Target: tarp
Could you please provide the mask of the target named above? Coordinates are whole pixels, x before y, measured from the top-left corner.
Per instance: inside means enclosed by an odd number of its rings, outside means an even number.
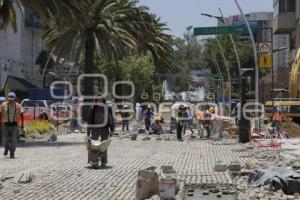
[[[271,168],[255,170],[253,173],[251,173],[248,179],[248,183],[253,186],[259,187],[268,185],[276,191],[278,190],[282,190],[285,194],[289,195],[293,195],[295,193],[300,193],[300,174],[288,168],[284,167],[269,167]]]

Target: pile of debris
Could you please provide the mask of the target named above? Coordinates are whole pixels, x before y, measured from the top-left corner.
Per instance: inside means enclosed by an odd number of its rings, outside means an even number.
[[[237,128],[236,123],[234,119],[227,117],[222,117],[221,120],[221,130],[224,132],[228,133],[227,137],[233,138],[233,137],[237,136],[238,130],[238,126]],[[225,136],[226,138],[226,135]]]

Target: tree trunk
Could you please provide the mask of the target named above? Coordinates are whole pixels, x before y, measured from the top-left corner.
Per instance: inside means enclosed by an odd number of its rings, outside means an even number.
[[[94,57],[95,51],[95,45],[93,41],[93,32],[88,30],[87,37],[85,44],[85,57],[84,62],[85,60],[84,69],[84,73],[87,74],[93,74],[95,71]],[[83,88],[82,93],[85,95],[90,96],[95,95],[94,92],[94,86],[93,88],[94,79],[92,78],[85,78],[83,81]],[[88,113],[90,109],[90,106],[84,106],[82,109],[82,116],[83,120],[87,122],[88,118]],[[84,102],[89,103],[87,102],[91,102],[94,100],[88,99],[84,99]]]
[[[85,45],[85,58],[84,73],[87,74],[93,74],[95,71],[94,57],[95,51],[95,45],[93,39],[93,33],[92,31],[88,31],[87,35],[87,39]],[[93,79],[91,78],[85,78],[84,81],[84,87],[83,94],[86,95],[94,95],[93,86]]]

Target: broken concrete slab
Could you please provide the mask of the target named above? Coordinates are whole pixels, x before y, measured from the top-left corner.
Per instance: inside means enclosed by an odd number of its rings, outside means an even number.
[[[23,183],[21,184],[31,183],[33,180],[35,176],[29,171],[24,171],[26,172],[21,172],[17,177],[17,183]]]
[[[241,164],[238,162],[231,162],[228,166],[229,171],[241,171]]]
[[[224,163],[220,161],[215,165],[214,170],[217,172],[222,172],[227,171],[227,165]]]

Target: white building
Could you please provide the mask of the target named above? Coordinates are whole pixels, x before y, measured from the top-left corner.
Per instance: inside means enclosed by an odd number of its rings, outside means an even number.
[[[23,15],[19,10],[17,13],[17,31],[15,34],[9,26],[6,30],[0,31],[0,87],[3,86],[7,76],[14,77],[25,80],[30,83],[37,86],[41,86],[41,75],[39,71],[39,67],[35,63],[37,57],[43,48],[42,30],[38,28],[38,19],[34,16],[30,10],[24,8],[25,12]],[[0,88],[1,91],[4,88]]]

